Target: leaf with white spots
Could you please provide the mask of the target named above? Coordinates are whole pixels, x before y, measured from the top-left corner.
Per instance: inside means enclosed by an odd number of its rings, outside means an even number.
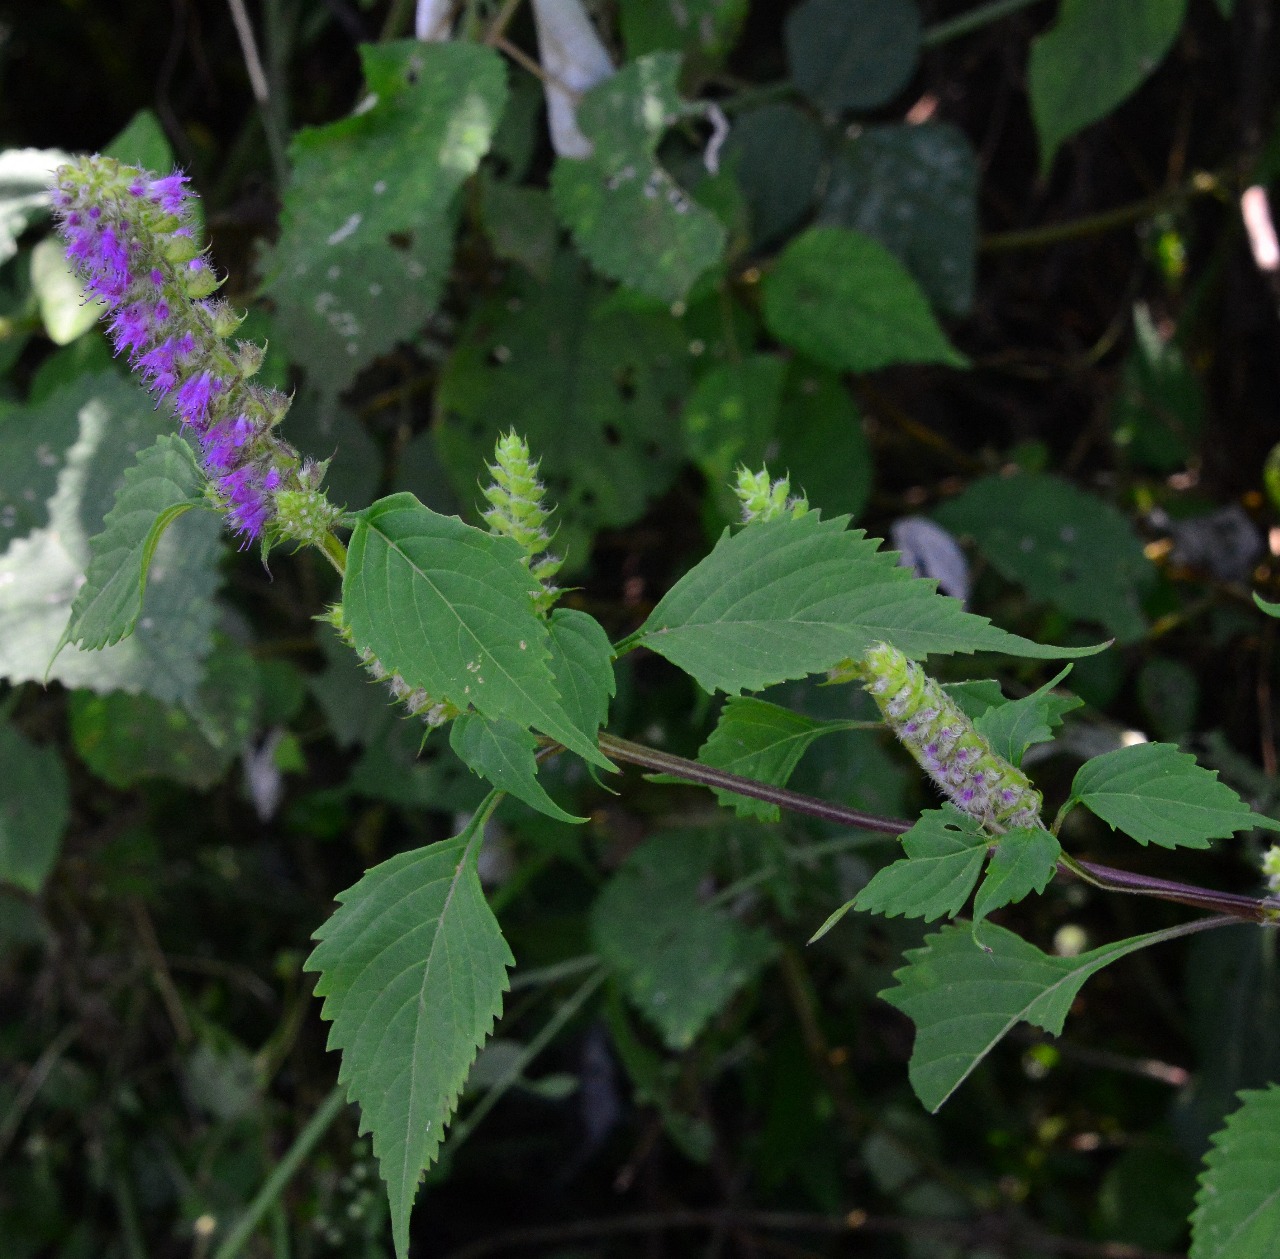
[[[299,132],[290,147],[294,173],[285,194],[280,241],[266,261],[270,293],[277,306],[277,324],[292,358],[307,370],[309,382],[323,392],[336,394],[371,360],[413,334],[437,304],[451,262],[456,193],[486,153],[506,100],[505,73],[500,57],[489,48],[469,43],[424,43],[410,40],[360,47],[369,92],[349,118]]]

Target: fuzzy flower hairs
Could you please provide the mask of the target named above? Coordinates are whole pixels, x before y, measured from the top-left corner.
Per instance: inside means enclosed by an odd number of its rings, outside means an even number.
[[[325,529],[335,513],[317,492],[324,467],[306,460],[273,433],[290,401],[278,391],[250,382],[264,356],[259,345],[228,341],[244,317],[214,295],[220,283],[197,241],[192,198],[183,173],[158,176],[100,155],[76,160],[57,169],[51,197],[68,258],[81,277],[87,299],[102,302],[109,335],[117,354],[124,354],[158,402],[167,399],[199,455],[212,496],[243,543],[287,537],[316,541],[279,518],[283,506]]]

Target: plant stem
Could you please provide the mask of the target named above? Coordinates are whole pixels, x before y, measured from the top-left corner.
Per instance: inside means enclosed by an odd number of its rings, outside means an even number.
[[[346,1104],[346,1085],[338,1084],[331,1092],[299,1134],[214,1255],[212,1259],[233,1259],[241,1253],[274,1205],[278,1202],[290,1180],[327,1131]]]
[[[337,536],[330,532],[325,534],[322,544],[320,548],[325,557],[335,569],[341,577],[345,575],[347,551],[345,546]]]
[[[936,24],[924,30],[921,40],[922,47],[933,47],[970,33],[1003,17],[1030,6],[1038,0],[989,0],[989,2],[967,13]]]
[[[385,20],[379,38],[380,42],[388,42],[402,37],[408,25],[414,9],[414,0],[393,0]],[[214,1259],[221,1259],[216,1255]]]

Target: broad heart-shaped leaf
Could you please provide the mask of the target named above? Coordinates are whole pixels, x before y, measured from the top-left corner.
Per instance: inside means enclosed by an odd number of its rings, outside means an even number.
[[[1050,603],[1071,615],[1100,623],[1123,642],[1142,636],[1146,623],[1141,607],[1141,597],[1154,583],[1156,574],[1129,522],[1115,507],[1061,479],[1047,474],[1019,474],[1011,477],[991,476],[977,481],[935,513],[936,520],[954,534],[968,534],[1004,578],[1021,584],[1032,598]]]
[[[612,659],[612,647],[604,630],[595,618],[581,611],[561,608],[554,611],[549,623],[552,674],[563,705],[575,727],[589,737],[594,737],[607,720],[610,700],[616,693],[616,681]]]
[[[899,986],[880,992],[880,997],[910,1017],[916,1023],[916,1040],[909,1068],[910,1081],[919,1099],[930,1111],[937,1111],[1000,1039],[1020,1021],[1027,1021],[1058,1036],[1074,999],[1086,980],[1111,962],[1163,938],[1161,931],[1131,938],[1072,957],[1052,957],[1008,930],[989,923],[983,925],[980,948],[967,924],[956,923],[927,938],[923,947],[906,953],[908,965],[894,973]]]
[[[1192,1238],[1189,1259],[1271,1259],[1280,1252],[1280,1085],[1273,1083],[1265,1089],[1240,1092],[1241,1106],[1227,1117],[1225,1127],[1212,1137],[1213,1148],[1207,1153],[1195,1210],[1191,1216]]]
[[[186,510],[204,503],[204,479],[189,445],[177,435],[168,434],[139,454],[136,464],[125,473],[124,483],[105,519],[103,532],[90,539],[91,560],[85,582],[74,601],[64,640],[94,651],[130,635],[142,610],[148,570],[165,529]]]
[[[678,581],[625,646],[643,644],[691,674],[705,690],[750,691],[829,669],[843,659],[860,656],[874,641],[886,640],[913,658],[939,653],[987,650],[1043,659],[1093,653],[1096,649],[1047,648],[997,628],[984,618],[965,612],[958,601],[936,594],[934,582],[916,578],[861,530],[846,531],[847,516],[822,521],[816,511],[801,517],[753,524],[733,534],[726,530],[709,556]]]
[[[760,929],[744,927],[723,910],[700,902],[699,885],[708,867],[706,836],[684,831],[655,834],[630,855],[599,896],[591,912],[592,936],[598,953],[620,979],[630,1000],[642,1011],[672,1049],[686,1049],[706,1025],[753,976],[773,952],[769,936]]]
[[[699,751],[698,759],[701,763],[774,785],[784,786],[807,748],[823,734],[848,728],[848,722],[817,721],[768,702],[750,697],[736,696],[727,700],[715,729]],[[734,808],[738,816],[776,822],[781,814],[778,806],[718,788],[714,790],[721,803]]]
[[[826,114],[885,105],[906,85],[915,68],[921,37],[920,14],[913,0],[805,0],[789,12],[785,29],[788,62],[794,82],[804,94]]]
[[[588,159],[559,157],[552,172],[551,191],[560,220],[572,233],[575,243],[598,271],[652,297],[669,303],[683,299],[699,276],[721,258],[726,238],[725,228],[711,211],[692,200],[653,157],[661,137],[686,112],[675,87],[680,65],[679,54],[660,52],[636,59],[589,91],[578,106],[578,123],[595,148]]]
[[[1018,767],[1028,747],[1034,744],[1052,740],[1054,730],[1059,727],[1065,714],[1082,706],[1083,701],[1074,696],[1053,695],[1052,689],[1066,677],[1070,670],[1069,666],[1030,695],[989,708],[975,719],[975,728],[988,740],[996,754]]]
[[[931,313],[928,302],[907,270],[882,244],[862,234],[839,227],[811,227],[790,241],[763,283],[764,319],[774,337],[837,371],[867,372],[898,363],[941,363],[956,367],[966,367],[967,359],[952,347]]]
[[[965,133],[947,123],[924,124],[868,126],[842,148],[833,161],[817,221],[859,231],[881,243],[905,264],[930,299],[944,312],[965,315],[972,306],[977,244],[977,158]]]
[[[280,240],[265,261],[279,329],[292,358],[306,368],[310,385],[329,395],[339,392],[365,363],[411,336],[437,303],[452,257],[455,194],[487,151],[506,99],[504,67],[496,51],[474,43],[425,43],[407,40],[359,47],[369,93],[351,116],[333,124],[299,131],[291,144],[292,178],[285,192]]]
[[[491,1031],[514,960],[484,896],[475,866],[489,807],[482,807],[458,837],[396,856],[369,870],[355,886],[338,895],[339,909],[314,935],[319,942],[304,967],[321,973],[314,991],[325,999],[321,1016],[333,1022],[327,1047],[343,1051],[340,1078],[362,1111],[362,1131],[372,1131],[374,1148],[389,1194],[396,1255],[407,1259],[409,1217],[421,1173],[432,1162],[476,1052]]]
[[[70,813],[69,783],[62,759],[55,747],[34,745],[10,724],[0,724],[0,882],[11,884],[33,894],[39,893],[56,859]]]
[[[541,474],[557,507],[555,549],[574,565],[585,562],[590,533],[632,522],[672,483],[684,461],[679,416],[690,383],[688,336],[668,313],[631,311],[609,302],[602,285],[588,280],[584,265],[566,250],[556,261],[549,283],[541,286],[522,276],[496,297],[480,304],[443,369],[436,398],[436,440],[454,488],[464,505],[478,502],[476,479],[500,432],[518,416],[518,428],[542,463]]]
[[[210,512],[189,512],[166,531],[156,548],[151,567],[145,612],[129,639],[94,653],[66,649],[55,655],[92,557],[89,540],[102,531],[106,516],[137,454],[173,426],[168,417],[156,411],[144,392],[112,372],[76,379],[38,406],[9,411],[0,423],[0,468],[17,456],[35,475],[44,465],[56,466],[56,481],[47,508],[47,522],[12,540],[0,557],[0,676],[15,682],[54,680],[104,693],[116,690],[148,694],[165,704],[194,702],[202,682],[204,663],[212,650],[221,537],[220,521]]]
[[[907,856],[880,870],[851,902],[853,909],[892,917],[902,915],[932,921],[941,916],[954,916],[963,908],[980,874],[991,838],[978,823],[948,804],[941,809],[926,811],[901,839]]]
[[[1188,0],[1128,0],[1119,6],[1111,0],[1064,0],[1056,26],[1033,41],[1028,70],[1031,107],[1041,145],[1041,171],[1048,172],[1060,143],[1106,115],[1132,93],[1161,63],[1181,28]]]
[[[411,493],[387,496],[356,515],[343,584],[344,615],[359,649],[369,648],[387,669],[400,674],[411,687],[425,689],[433,698],[544,732],[597,766],[612,768],[589,737],[575,727],[558,696],[551,671],[547,626],[534,612],[531,596],[539,587],[521,562],[522,552],[514,541],[488,534],[423,506]]]
[[[1076,772],[1068,805],[1081,802],[1096,815],[1144,845],[1152,843],[1168,848],[1182,847],[1207,848],[1211,839],[1227,837],[1238,831],[1261,828],[1280,831],[1280,822],[1253,812],[1232,789],[1218,779],[1217,771],[1207,770],[1172,744],[1144,743],[1122,748],[1090,759]]]
[[[1043,827],[1012,830],[1002,837],[993,851],[986,875],[975,898],[974,921],[979,924],[995,909],[1020,900],[1032,892],[1043,893],[1055,873],[1061,850],[1057,837]]]
[[[587,819],[567,813],[554,802],[537,779],[536,737],[525,728],[506,718],[488,718],[476,713],[465,713],[453,721],[450,732],[450,747],[466,765],[496,788],[509,793],[533,808],[563,822],[579,823]]]

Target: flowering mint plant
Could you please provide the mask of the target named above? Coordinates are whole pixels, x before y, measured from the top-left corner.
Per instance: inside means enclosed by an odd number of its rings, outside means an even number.
[[[1112,960],[1161,941],[1237,921],[1280,923],[1275,853],[1266,862],[1270,896],[1244,896],[1128,874],[1066,855],[1058,839],[1062,818],[1078,804],[1141,844],[1194,847],[1255,827],[1280,829],[1175,746],[1153,743],[1121,748],[1085,762],[1051,825],[1041,819],[1041,797],[1020,764],[1029,745],[1051,739],[1069,703],[1047,686],[1013,702],[989,695],[976,715],[922,668],[923,658],[984,650],[1041,660],[1084,655],[1096,649],[1045,646],[997,628],[906,570],[841,516],[826,520],[786,479],[742,468],[734,485],[744,519],[668,591],[634,632],[615,644],[584,610],[560,606],[546,492],[527,442],[512,430],[497,441],[480,529],[399,492],[353,512],[335,508],[319,489],[325,466],[304,459],[276,433],[289,400],[253,382],[263,351],[231,339],[241,319],[215,295],[219,282],[196,236],[192,197],[182,174],[158,176],[96,156],[60,168],[53,194],[60,230],[89,300],[101,302],[111,340],[158,401],[171,405],[212,505],[244,543],[316,546],[342,575],[341,601],[325,616],[368,671],[428,731],[448,725],[451,751],[493,789],[456,838],[392,856],[343,893],[309,960],[349,1097],[360,1104],[388,1190],[397,1255],[407,1255],[409,1214],[422,1172],[434,1160],[476,1053],[499,1016],[513,958],[481,887],[476,865],[485,823],[505,795],[566,824],[581,822],[553,800],[538,775],[543,758],[569,753],[606,772],[622,761],[715,789],[728,805],[748,800],[902,838],[902,853],[827,922],[849,909],[926,918],[957,917],[973,899],[973,923],[947,925],[910,953],[884,997],[917,1023],[910,1077],[921,1102],[936,1110],[1020,1019],[1057,1034],[1082,983]],[[848,723],[817,723],[745,694],[806,677],[862,680],[887,729],[926,772],[946,801],[909,824],[789,791],[797,743],[838,734]],[[1060,873],[1108,890],[1144,894],[1216,912],[1070,957],[1048,955],[987,916],[1044,888]],[[707,692],[728,695],[715,732],[694,761],[633,743],[605,732],[618,657],[643,646],[684,671]],[[639,941],[610,946],[608,914],[596,919],[601,953],[634,1004],[682,1048],[730,1001],[751,967],[727,971],[713,997],[675,1021],[654,1006],[653,985],[627,985]],[[1210,1173],[1231,1176],[1231,1151],[1246,1146],[1275,1100],[1267,1093],[1225,1134]],[[163,507],[132,512],[126,527],[148,538],[170,518]],[[717,920],[717,930],[763,965],[770,948]],[[128,492],[156,461],[143,451]],[[148,546],[115,550],[146,565]],[[1199,1218],[1221,1223],[1210,1194]],[[702,995],[702,975],[682,978]]]

